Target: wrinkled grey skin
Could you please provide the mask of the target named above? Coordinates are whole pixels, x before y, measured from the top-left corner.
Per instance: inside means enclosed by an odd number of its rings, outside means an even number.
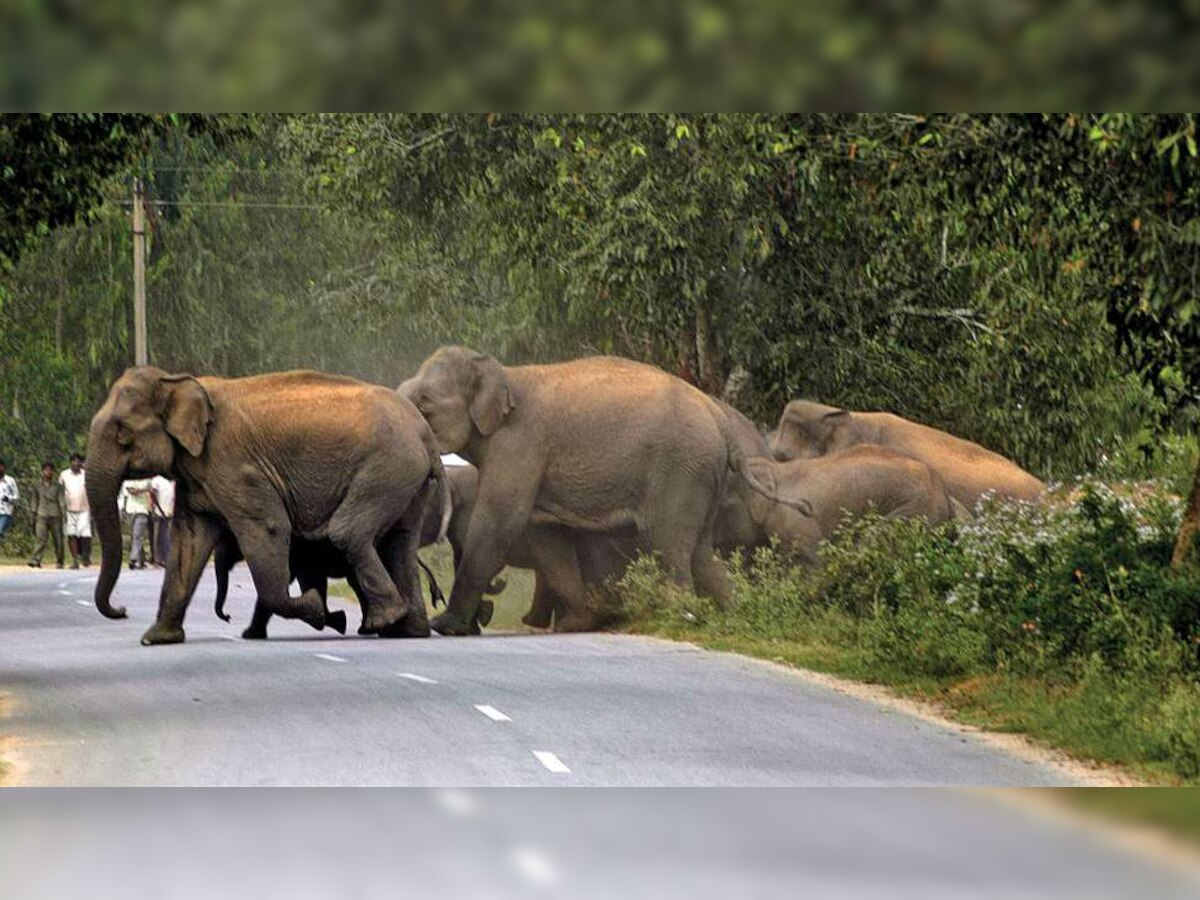
[[[812,458],[841,452],[859,444],[882,445],[907,454],[927,464],[942,477],[953,497],[969,510],[973,509],[982,495],[989,491],[1001,497],[1034,500],[1044,492],[1045,485],[1011,461],[977,444],[888,413],[878,412],[853,412],[805,400],[795,400],[786,406],[770,444],[774,457],[780,460]]]
[[[556,631],[589,630],[595,626],[595,616],[589,604],[589,593],[622,574],[626,566],[637,555],[636,534],[630,529],[611,535],[547,527],[529,526],[513,540],[505,560],[505,565],[534,571],[535,585],[531,607],[521,621],[532,627],[549,628],[553,624]],[[478,471],[472,466],[448,467],[446,474],[452,497],[452,514],[446,536],[451,545],[456,573],[461,566],[469,530],[468,526],[478,493]],[[482,601],[479,623],[486,624],[491,615],[491,601]],[[496,578],[483,593],[493,594],[503,590],[503,579]],[[437,539],[433,528],[428,525],[421,546]],[[581,582],[584,589],[583,594],[573,594]]]
[[[886,517],[920,517],[932,525],[968,517],[966,510],[951,497],[943,480],[926,464],[898,451],[876,445],[860,445],[830,456],[781,462],[756,459],[750,461],[760,479],[782,496],[807,498],[813,515],[804,517],[791,508],[755,495],[751,502],[752,518],[810,565],[818,563],[817,545],[832,536],[847,515],[860,516],[873,509]]]
[[[733,478],[729,482],[719,505],[714,532],[714,546],[721,553],[747,552],[770,543],[771,534],[752,514],[752,505],[755,501],[765,499],[743,479]],[[746,416],[725,402],[716,400],[729,421],[731,433],[743,457],[748,461],[758,458],[772,459],[772,454],[766,438]]]
[[[177,481],[177,502],[157,619],[142,637],[143,645],[184,641],[183,619],[198,579],[225,528],[231,530],[247,560],[259,598],[270,613],[303,620],[318,630],[327,625],[325,607],[318,591],[309,588],[297,599],[288,594],[291,537],[331,542],[350,564],[366,604],[364,624],[368,633],[422,637],[430,632],[419,593],[416,552],[428,495],[445,478],[432,434],[414,408],[393,392],[350,379],[310,372],[291,372],[232,379],[172,375],[152,367],[130,368],[115,382],[104,405],[93,418],[88,445],[88,497],[102,550],[102,566],[95,592],[96,607],[109,618],[123,618],[125,611],[109,603],[120,570],[122,546],[116,500],[122,479],[165,475]]]
[[[713,554],[713,522],[732,466],[744,472],[723,411],[702,392],[656,368],[618,358],[599,357],[552,365],[505,367],[492,358],[461,347],[445,347],[433,353],[399,390],[425,417],[444,452],[456,452],[479,469],[478,498],[470,519],[460,566],[446,611],[434,619],[433,628],[445,634],[466,634],[472,631],[481,596],[508,559],[512,546],[528,525],[601,533],[632,529],[648,549],[658,553],[667,572],[683,587],[726,601],[729,591],[725,573]],[[564,574],[566,596],[582,596],[585,591],[578,565],[570,565],[572,543],[568,535],[547,530],[547,551]]]

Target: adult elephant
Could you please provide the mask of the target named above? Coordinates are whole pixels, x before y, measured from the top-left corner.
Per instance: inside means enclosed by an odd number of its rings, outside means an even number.
[[[944,480],[952,496],[968,509],[973,509],[982,495],[990,491],[1001,497],[1033,501],[1046,490],[1043,483],[1008,459],[977,444],[936,429],[885,412],[853,412],[805,400],[794,400],[786,406],[770,443],[774,456],[780,460],[812,458],[840,452],[861,444],[881,445],[907,454],[927,464]]]
[[[548,550],[564,563],[573,595],[583,591],[578,566],[569,565],[574,531],[609,533],[627,528],[635,531],[678,584],[725,601],[729,593],[724,571],[712,552],[714,517],[731,468],[750,479],[721,409],[702,392],[656,368],[620,358],[596,357],[558,364],[505,367],[493,358],[462,347],[443,347],[430,356],[398,390],[423,413],[444,451],[457,453],[479,469],[478,497],[468,527],[463,556],[446,611],[433,620],[433,628],[447,635],[471,632],[482,593],[503,566],[512,544],[527,526],[553,526],[563,531],[547,530]]]
[[[417,576],[416,551],[429,495],[445,477],[431,432],[416,410],[393,392],[348,378],[303,371],[230,379],[169,374],[154,367],[129,368],[113,385],[105,403],[92,420],[88,448],[88,497],[102,549],[102,567],[95,591],[95,606],[108,618],[122,618],[126,611],[109,603],[120,570],[122,545],[116,501],[122,479],[165,475],[177,480],[177,498],[172,539],[156,620],[141,638],[144,645],[184,641],[183,619],[198,579],[226,526],[233,533],[247,560],[259,598],[271,613],[302,620],[320,630],[328,623],[319,592],[307,589],[298,599],[289,596],[289,551],[293,536],[312,541],[329,540],[347,560],[367,604],[364,620],[367,632],[401,636],[427,636],[429,630]]]
[[[944,481],[930,466],[902,452],[876,445],[860,445],[829,456],[780,462],[756,458],[749,463],[761,481],[782,496],[805,498],[811,506],[811,516],[801,516],[789,507],[757,496],[750,501],[750,514],[758,525],[776,536],[807,563],[818,564],[818,545],[836,532],[847,515],[860,516],[871,510],[893,518],[920,518],[934,526],[953,519],[970,518],[965,508],[952,497]]]

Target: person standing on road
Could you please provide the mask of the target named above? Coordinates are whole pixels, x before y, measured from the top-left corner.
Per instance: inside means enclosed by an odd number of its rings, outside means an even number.
[[[73,560],[71,568],[78,569],[81,559],[85,567],[90,566],[90,551],[91,539],[90,514],[85,485],[85,475],[82,455],[75,453],[70,456],[70,467],[61,472],[59,480],[62,485],[65,502],[65,532]]]
[[[4,541],[6,534],[11,527],[16,504],[19,499],[19,492],[17,483],[13,477],[7,474],[5,460],[0,459],[0,544]]]
[[[170,548],[170,525],[173,514],[175,494],[174,482],[163,476],[155,476],[151,481],[151,512],[154,523],[154,558],[156,566],[165,567]]]
[[[62,569],[64,565],[64,553],[62,527],[62,519],[64,507],[63,486],[54,476],[54,467],[49,461],[42,464],[41,477],[35,486],[33,504],[37,544],[29,563],[29,567],[40,568],[43,555],[49,541],[53,540],[57,561],[57,568]]]
[[[151,496],[151,479],[145,478],[125,482],[122,489],[125,494],[123,510],[131,519],[131,530],[130,569],[144,569],[146,556],[149,549],[147,538],[148,534]]]

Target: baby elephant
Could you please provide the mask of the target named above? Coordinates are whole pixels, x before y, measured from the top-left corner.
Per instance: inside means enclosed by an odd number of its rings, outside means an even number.
[[[878,445],[864,444],[831,456],[778,462],[760,458],[749,461],[760,481],[779,496],[810,501],[813,516],[807,517],[793,509],[757,495],[751,502],[751,514],[758,524],[775,534],[809,564],[818,564],[817,547],[837,530],[845,514],[860,516],[872,509],[887,517],[921,517],[934,526],[952,519],[969,519],[968,510],[950,496],[942,479],[926,464],[907,455]]]

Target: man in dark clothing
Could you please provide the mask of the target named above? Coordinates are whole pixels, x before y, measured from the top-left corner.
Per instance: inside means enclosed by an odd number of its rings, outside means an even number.
[[[63,513],[65,506],[62,484],[56,479],[53,464],[44,461],[42,468],[41,477],[35,486],[33,494],[33,506],[37,544],[29,563],[30,567],[40,568],[42,557],[49,541],[53,540],[57,562],[57,568],[62,569],[64,565],[64,553],[62,525]]]

